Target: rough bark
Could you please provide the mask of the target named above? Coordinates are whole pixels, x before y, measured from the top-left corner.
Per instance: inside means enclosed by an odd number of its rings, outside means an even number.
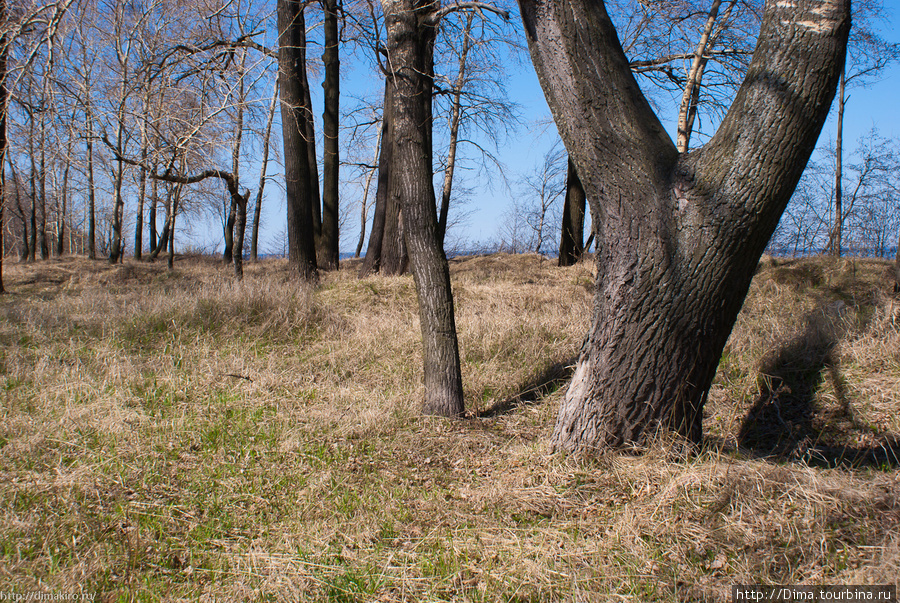
[[[317,268],[314,227],[308,140],[310,110],[302,84],[306,82],[305,47],[306,42],[303,4],[295,0],[279,0],[277,4],[279,39],[279,79],[284,150],[289,265],[302,280],[317,281]]]
[[[338,17],[339,5],[338,0],[322,0],[324,12],[324,44],[323,61],[325,73],[323,83],[324,101],[323,124],[323,169],[321,245],[321,267],[328,270],[336,270],[339,266],[339,94],[340,73]]]
[[[585,250],[583,237],[586,202],[585,192],[571,158],[568,159],[566,190],[564,201],[558,265],[563,266],[571,266],[578,262]]]
[[[360,271],[360,278],[376,272],[389,276],[405,273],[408,263],[408,258],[400,216],[401,212],[399,181],[393,176],[399,168],[395,163],[395,131],[393,123],[393,85],[389,77],[386,81],[382,127],[381,150],[378,165],[378,177],[375,207],[369,243],[363,265]]]
[[[429,0],[382,0],[387,32],[387,46],[390,63],[389,83],[393,87],[392,102],[396,170],[392,173],[401,202],[411,269],[418,294],[420,323],[423,345],[425,394],[423,413],[444,416],[461,416],[464,410],[463,392],[448,264],[439,240],[434,190],[432,183],[432,144],[430,126],[432,122],[433,49],[436,28],[428,22],[437,9],[437,3]]]
[[[637,86],[603,3],[589,0],[520,0],[529,48],[551,110],[586,191],[598,240],[597,287],[592,322],[554,431],[552,446],[558,451],[587,452],[645,442],[660,429],[673,429],[695,444],[702,436],[702,408],[719,360],[762,253],[804,169],[829,110],[844,59],[849,23],[849,0],[800,0],[768,3],[756,51],[745,80],[717,133],[704,147],[689,154],[679,154]]]

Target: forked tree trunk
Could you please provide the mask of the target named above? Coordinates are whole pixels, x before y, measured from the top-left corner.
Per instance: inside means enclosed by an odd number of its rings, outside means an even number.
[[[567,172],[566,192],[563,209],[562,228],[558,264],[560,266],[570,266],[576,264],[584,252],[583,234],[586,203],[585,192],[571,158],[569,158]]]
[[[387,47],[390,63],[389,83],[392,87],[392,110],[394,134],[394,167],[391,176],[401,201],[411,268],[417,290],[423,347],[425,395],[423,413],[444,416],[460,416],[464,409],[462,381],[448,264],[439,239],[434,190],[432,182],[432,145],[431,134],[433,71],[433,48],[437,27],[428,23],[438,4],[430,0],[382,0],[387,32]]]
[[[305,48],[306,41],[303,3],[296,0],[277,0],[279,40],[278,56],[285,171],[289,265],[303,281],[317,281],[317,269],[309,156],[308,133],[312,130],[308,124],[310,113],[302,83],[306,81]]]
[[[717,133],[704,148],[680,155],[637,86],[603,4],[594,0],[519,0],[530,51],[548,102],[587,193],[598,239],[597,286],[592,323],[551,439],[555,451],[587,452],[644,442],[660,429],[673,429],[694,443],[701,441],[703,406],[722,351],[736,319],[760,257],[804,169],[829,110],[844,59],[849,23],[849,0],[801,0],[767,3],[758,45],[745,80]]]

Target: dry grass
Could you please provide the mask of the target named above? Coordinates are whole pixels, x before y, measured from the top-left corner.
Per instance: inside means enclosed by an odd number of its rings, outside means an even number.
[[[80,259],[4,267],[9,295],[0,298],[0,366],[3,370],[0,435],[0,591],[89,592],[106,600],[325,601],[727,601],[735,583],[896,583],[900,561],[900,503],[891,434],[900,433],[900,318],[880,279],[881,262],[764,261],[723,360],[708,406],[709,447],[690,461],[673,462],[662,446],[639,457],[612,455],[591,461],[551,457],[545,448],[564,387],[563,378],[588,326],[591,274],[588,266],[560,269],[536,256],[499,256],[455,260],[452,266],[470,419],[450,422],[418,416],[421,365],[414,291],[410,277],[357,279],[351,269],[328,275],[316,291],[296,286],[278,261],[250,265],[239,285],[216,263],[199,259],[178,263],[174,275],[151,263],[110,267]]]

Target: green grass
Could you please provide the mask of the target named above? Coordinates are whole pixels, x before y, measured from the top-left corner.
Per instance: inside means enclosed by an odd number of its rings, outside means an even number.
[[[691,461],[673,461],[663,444],[640,456],[610,455],[591,460],[552,457],[545,448],[566,383],[559,376],[580,345],[591,310],[589,264],[561,270],[535,256],[499,256],[452,262],[469,418],[456,422],[420,417],[421,356],[414,289],[410,277],[357,279],[352,269],[329,275],[315,292],[292,283],[282,262],[252,264],[238,286],[217,262],[180,262],[174,275],[151,263],[113,267],[80,259],[4,267],[9,294],[0,300],[0,591],[89,592],[109,601],[611,601],[729,600],[731,583],[877,583],[896,580],[900,558],[898,483],[892,462],[857,469],[811,467],[802,461],[817,446],[874,448],[899,429],[900,338],[876,263],[835,264],[820,260],[763,264],[722,361],[706,410],[707,448]],[[737,446],[742,423],[761,402],[761,374],[774,358],[803,361],[801,336],[830,345],[825,365],[799,365],[796,372],[809,387],[810,431],[818,440],[801,442],[780,458],[758,459],[759,451]]]

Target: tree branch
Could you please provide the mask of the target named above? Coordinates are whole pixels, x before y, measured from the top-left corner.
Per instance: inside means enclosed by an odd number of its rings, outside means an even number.
[[[468,2],[458,2],[445,6],[431,14],[425,21],[427,25],[435,26],[446,16],[454,12],[473,9],[479,11],[486,10],[494,13],[500,16],[505,20],[509,20],[509,12],[487,3],[474,1]]]

